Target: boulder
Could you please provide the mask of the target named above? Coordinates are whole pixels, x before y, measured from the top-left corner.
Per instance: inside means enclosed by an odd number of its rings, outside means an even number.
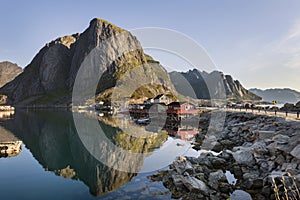
[[[231,200],[252,200],[251,195],[248,193],[244,191],[240,190],[237,190],[233,192],[230,197]]]
[[[173,174],[171,177],[174,185],[175,185],[176,188],[181,188],[183,185],[182,180],[184,176],[183,175]]]
[[[272,140],[278,143],[276,144],[287,144],[288,143],[290,138],[288,137],[290,136],[279,134],[275,135],[272,139],[274,139]]]
[[[285,163],[285,159],[284,156],[282,156],[281,154],[277,156],[275,160],[275,163],[279,165],[283,165],[281,164]]]
[[[201,193],[205,195],[208,195],[209,193],[209,189],[206,184],[202,181],[194,177],[187,176],[183,178],[182,181],[185,187],[191,192],[197,192]]]
[[[253,165],[255,161],[251,150],[246,148],[244,148],[235,152],[233,152],[233,156],[235,160],[238,164],[241,164],[249,166],[253,166]]]
[[[291,155],[298,159],[300,159],[300,144],[299,144],[291,151]]]
[[[210,157],[209,160],[213,167],[216,168],[221,168],[225,166],[226,162],[226,160],[222,158],[214,157]]]
[[[212,151],[217,152],[223,151],[222,150],[222,145],[217,141],[215,141],[211,143],[212,148],[211,149]]]
[[[258,131],[259,139],[268,139],[273,137],[275,133],[275,131],[264,131],[260,130],[262,131]]]
[[[222,170],[218,170],[218,171],[210,173],[209,178],[208,185],[213,188],[213,189],[218,190],[219,184],[220,186],[219,182],[226,182],[227,180],[225,175]]]
[[[257,142],[255,143],[251,146],[251,150],[252,149],[254,153],[263,155],[268,153],[269,152],[267,148],[266,147],[265,143],[261,142]]]

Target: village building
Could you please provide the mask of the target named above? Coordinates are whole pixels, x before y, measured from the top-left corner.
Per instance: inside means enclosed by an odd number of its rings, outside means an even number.
[[[168,95],[162,94],[157,95],[156,97],[152,98],[148,98],[148,99],[144,101],[144,104],[152,104],[157,103],[155,104],[160,103],[169,104],[172,100]]]
[[[171,100],[170,97],[164,94],[159,94],[161,95],[157,95],[154,99],[154,103],[160,103],[169,104]]]
[[[150,104],[154,103],[154,98],[149,98],[143,102],[145,103],[143,104]]]

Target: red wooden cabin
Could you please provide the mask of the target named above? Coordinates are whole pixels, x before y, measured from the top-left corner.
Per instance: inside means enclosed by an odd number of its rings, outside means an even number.
[[[187,102],[173,102],[169,104],[168,103],[167,113],[169,114],[186,115],[195,115],[199,113],[199,111],[197,110],[195,105],[191,103]]]

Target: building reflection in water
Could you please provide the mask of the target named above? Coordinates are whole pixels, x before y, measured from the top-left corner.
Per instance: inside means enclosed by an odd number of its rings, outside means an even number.
[[[11,111],[0,111],[0,119],[7,119],[11,118],[14,114],[15,111],[13,110],[9,110]]]
[[[11,133],[11,132],[0,126],[0,158],[5,158],[17,156],[22,150],[22,141],[21,141]]]
[[[197,127],[190,126],[186,125],[182,125],[175,124],[173,125],[167,125],[166,130],[170,136],[173,136],[182,140],[189,141],[193,140],[198,133],[199,132]]]

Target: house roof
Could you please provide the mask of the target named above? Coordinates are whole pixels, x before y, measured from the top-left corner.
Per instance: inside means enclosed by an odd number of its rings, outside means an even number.
[[[167,105],[169,106],[180,106],[181,105],[180,102],[173,102],[169,104]]]
[[[157,95],[154,99],[159,99],[160,98],[165,94],[161,94]]]
[[[188,103],[188,104],[195,105],[189,102],[173,102],[169,104],[167,105],[170,106],[180,106],[180,105]]]

